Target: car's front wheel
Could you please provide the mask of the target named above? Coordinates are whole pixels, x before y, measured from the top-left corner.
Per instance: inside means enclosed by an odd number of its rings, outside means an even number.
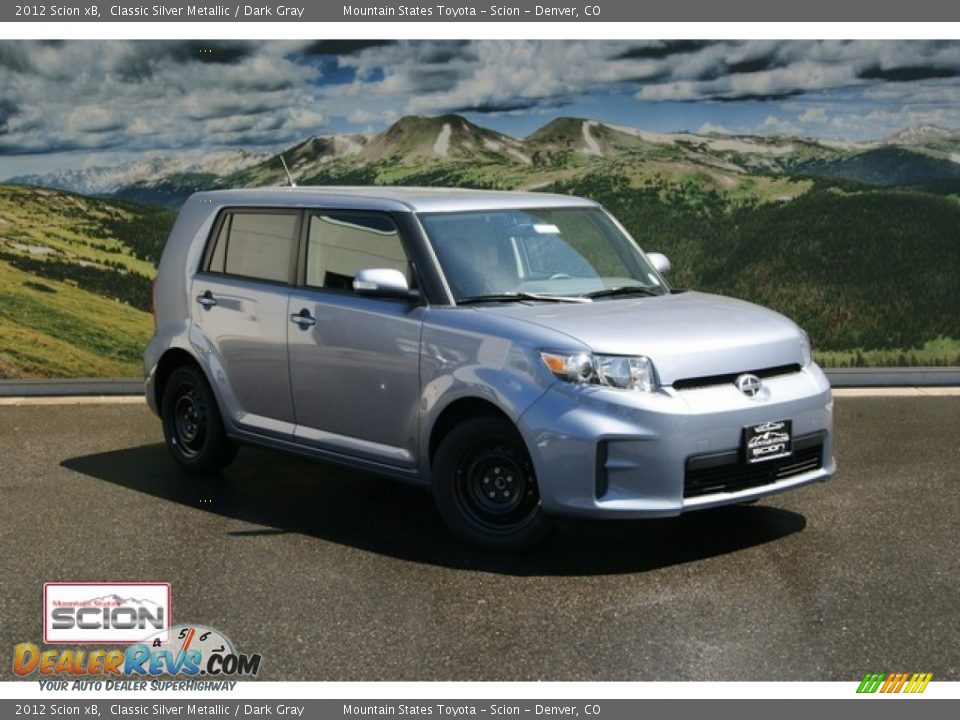
[[[201,370],[188,364],[173,371],[165,384],[161,405],[161,416],[166,445],[173,459],[185,470],[192,473],[215,473],[226,467],[235,457],[237,449],[226,435],[216,399]]]
[[[523,440],[514,426],[504,419],[493,417],[481,417],[464,422],[449,432],[440,443],[433,464],[433,491],[437,507],[443,519],[460,538],[473,545],[496,550],[518,550],[528,548],[540,542],[551,530],[552,522],[542,509],[537,481],[532,463]]]

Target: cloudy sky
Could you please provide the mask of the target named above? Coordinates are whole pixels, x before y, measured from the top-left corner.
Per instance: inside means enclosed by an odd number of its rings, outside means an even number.
[[[917,123],[960,128],[960,41],[352,41],[0,41],[0,178],[54,169],[116,164],[128,159],[176,152],[191,155],[225,148],[270,149],[283,147],[315,134],[378,131],[404,114],[460,113],[480,124],[521,138],[557,115],[583,116],[650,130],[802,135],[852,140],[876,139]]]

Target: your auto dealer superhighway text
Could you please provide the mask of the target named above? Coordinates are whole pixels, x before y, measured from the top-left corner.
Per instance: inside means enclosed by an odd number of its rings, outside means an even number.
[[[220,5],[200,5],[170,6],[159,4],[148,6],[124,6],[114,5],[110,7],[110,15],[116,17],[222,17],[226,18],[245,17],[277,17],[302,18],[304,14],[304,7],[281,5],[236,5],[232,6]]]

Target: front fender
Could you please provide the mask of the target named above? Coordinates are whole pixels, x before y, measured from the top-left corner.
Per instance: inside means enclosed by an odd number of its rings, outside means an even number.
[[[444,411],[459,400],[476,399],[485,401],[498,409],[514,422],[557,381],[539,360],[539,349],[571,344],[569,338],[543,328],[467,308],[430,309],[425,318],[421,340],[420,452],[421,470],[425,477],[429,475],[428,461],[431,436],[438,419]]]

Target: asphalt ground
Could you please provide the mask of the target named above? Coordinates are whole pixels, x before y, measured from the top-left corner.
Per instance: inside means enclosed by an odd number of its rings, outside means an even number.
[[[241,652],[263,653],[262,680],[842,680],[858,682],[868,672],[933,672],[935,680],[960,680],[960,397],[844,397],[836,400],[838,474],[832,481],[765,499],[756,505],[700,512],[669,520],[566,524],[541,547],[523,555],[495,556],[460,546],[441,524],[426,492],[265,451],[245,448],[221,479],[201,480],[180,474],[163,447],[159,422],[141,403],[0,407],[0,657],[0,679],[12,679],[12,651],[17,642],[42,642],[42,589],[44,581],[172,581],[174,621],[206,624],[225,632]]]

